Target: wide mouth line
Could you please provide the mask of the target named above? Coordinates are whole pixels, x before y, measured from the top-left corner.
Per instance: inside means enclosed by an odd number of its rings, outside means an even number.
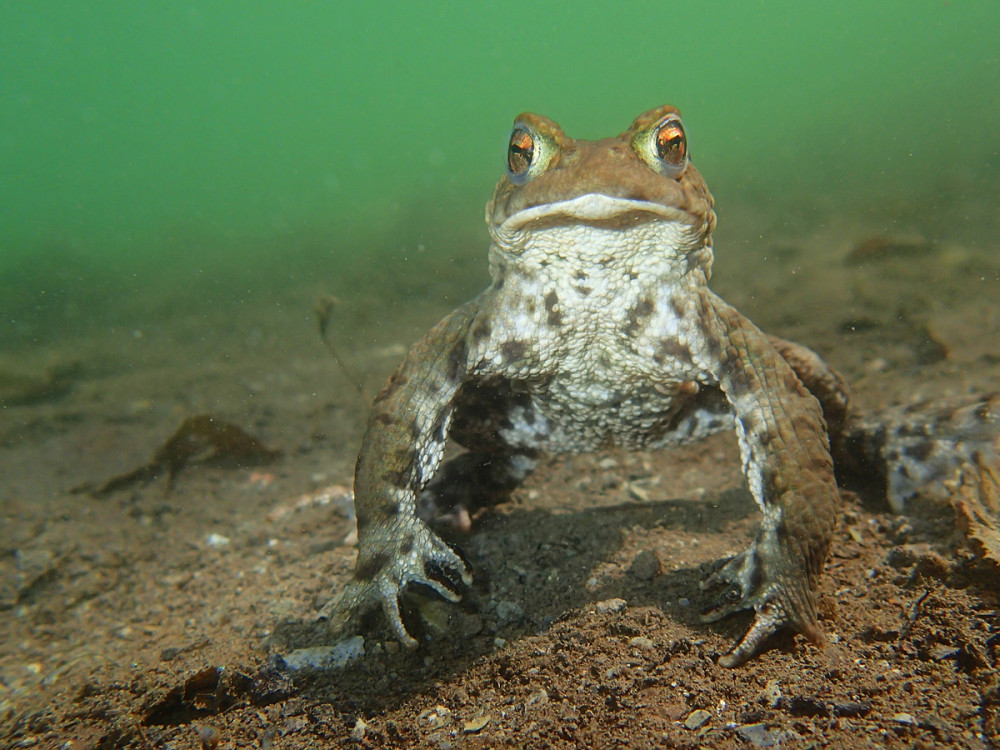
[[[672,221],[688,223],[689,219],[688,214],[680,209],[649,201],[615,197],[597,193],[588,193],[571,199],[535,206],[520,210],[506,219],[498,228],[504,234],[516,232],[531,223],[560,216],[570,217],[581,221],[598,223],[608,221],[627,214],[648,214]]]

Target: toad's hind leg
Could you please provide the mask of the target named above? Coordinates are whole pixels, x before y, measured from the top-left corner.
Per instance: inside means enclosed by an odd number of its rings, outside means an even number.
[[[419,499],[418,514],[427,522],[438,525],[444,524],[465,532],[469,529],[471,517],[478,509],[504,501],[510,494],[536,468],[538,449],[547,435],[547,425],[542,417],[536,413],[527,394],[520,391],[507,380],[496,378],[468,384],[457,394],[449,437],[468,451],[446,461],[435,478],[423,491]]]

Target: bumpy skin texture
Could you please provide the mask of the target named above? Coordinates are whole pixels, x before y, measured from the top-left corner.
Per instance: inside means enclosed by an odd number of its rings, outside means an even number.
[[[754,655],[773,632],[788,626],[820,642],[813,592],[826,557],[838,499],[822,408],[803,381],[822,397],[831,421],[843,418],[847,403],[842,381],[808,349],[767,336],[708,289],[715,215],[707,186],[687,158],[685,136],[675,109],[662,107],[640,116],[620,137],[593,142],[570,140],[553,121],[528,113],[516,119],[507,169],[487,207],[492,285],[478,297],[453,312],[417,343],[375,400],[354,479],[360,550],[355,577],[338,600],[324,608],[334,632],[344,631],[359,613],[379,603],[402,644],[416,646],[400,618],[399,598],[407,586],[425,587],[454,602],[473,574],[461,555],[436,536],[416,512],[421,493],[446,494],[451,475],[471,477],[473,494],[510,490],[529,468],[536,454],[588,451],[612,445],[634,449],[673,446],[727,427],[736,427],[747,481],[764,517],[751,548],[730,561],[712,578],[735,584],[739,595],[707,616],[711,620],[748,607],[757,612],[750,630],[720,663],[733,667]],[[471,451],[450,463],[463,470],[439,470],[448,434]]]

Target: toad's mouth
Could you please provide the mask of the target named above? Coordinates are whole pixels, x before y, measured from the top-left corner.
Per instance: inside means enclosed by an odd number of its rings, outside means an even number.
[[[692,217],[684,210],[649,201],[615,197],[597,193],[589,193],[571,199],[529,207],[516,212],[493,230],[498,238],[510,237],[530,226],[548,226],[571,223],[585,223],[599,225],[633,226],[646,221],[666,221],[692,225]]]

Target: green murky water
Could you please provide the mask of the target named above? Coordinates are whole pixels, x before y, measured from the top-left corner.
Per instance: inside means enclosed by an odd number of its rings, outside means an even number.
[[[884,218],[885,226],[934,232],[993,214],[1000,181],[996,123],[1000,121],[1000,3],[982,2],[694,3],[451,3],[195,2],[6,2],[0,11],[0,345],[39,341],[130,300],[134,311],[150,288],[168,297],[199,284],[226,290],[271,283],[320,283],[373,264],[372,285],[394,275],[393,259],[419,253],[485,270],[481,210],[499,173],[507,128],[518,111],[534,110],[551,116],[573,136],[594,137],[621,132],[638,112],[667,101],[683,109],[695,160],[721,203],[769,206],[778,225],[789,212],[821,225],[844,211],[864,210]]]

